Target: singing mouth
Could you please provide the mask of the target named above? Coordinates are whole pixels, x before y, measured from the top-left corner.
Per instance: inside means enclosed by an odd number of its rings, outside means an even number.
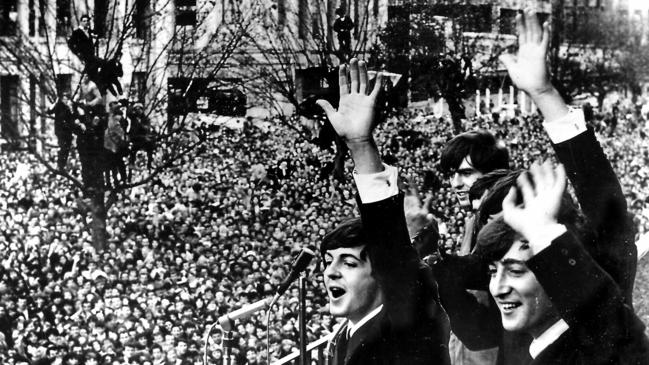
[[[336,299],[344,295],[346,291],[344,289],[337,287],[330,287],[329,290],[330,294],[333,299]]]

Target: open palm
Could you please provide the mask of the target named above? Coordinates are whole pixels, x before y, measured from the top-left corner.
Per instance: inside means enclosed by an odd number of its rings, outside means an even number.
[[[516,55],[510,54],[502,55],[500,58],[507,69],[510,77],[515,86],[525,91],[531,95],[541,93],[549,87],[550,83],[546,66],[546,57],[549,41],[549,25],[547,22],[542,26],[540,25],[535,11],[531,9],[525,9],[525,17],[518,15],[516,19],[517,24],[519,48]]]
[[[372,129],[374,124],[376,101],[381,85],[382,77],[381,73],[377,74],[377,78],[374,87],[368,95],[368,76],[365,62],[352,59],[349,66],[341,65],[339,69],[339,77],[340,97],[338,110],[335,110],[330,103],[324,100],[318,100],[317,104],[322,107],[335,130],[340,137],[347,142],[365,141],[371,138]]]

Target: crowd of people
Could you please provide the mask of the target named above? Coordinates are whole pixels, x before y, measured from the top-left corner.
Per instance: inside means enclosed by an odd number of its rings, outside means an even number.
[[[194,155],[185,157],[177,166],[162,172],[152,183],[128,190],[108,211],[107,230],[110,238],[105,251],[94,250],[80,194],[61,177],[49,173],[31,156],[21,151],[0,154],[0,164],[5,167],[0,173],[0,263],[0,362],[4,364],[62,363],[69,364],[202,364],[202,338],[206,330],[219,316],[273,294],[275,286],[285,277],[293,257],[304,246],[316,251],[323,236],[344,218],[355,215],[356,203],[351,182],[341,182],[321,173],[334,155],[301,138],[293,131],[275,124],[269,129],[221,130]],[[393,114],[378,128],[377,139],[386,161],[397,166],[438,222],[444,250],[458,250],[467,214],[456,205],[448,181],[439,171],[440,147],[453,136],[450,120],[433,118],[420,109]],[[598,135],[622,184],[640,236],[649,232],[649,124],[630,107],[628,115],[623,112],[611,137],[605,128]],[[233,349],[237,364],[266,363],[266,335],[270,338],[270,357],[275,360],[298,350],[298,291],[294,285],[271,310],[269,329],[263,312],[237,324]],[[536,114],[495,121],[489,114],[466,122],[465,129],[485,128],[507,143],[515,167],[528,167],[532,159],[553,155]],[[336,321],[329,315],[320,260],[314,260],[309,270],[306,300],[309,342],[330,334]],[[223,335],[215,330],[209,342],[209,359],[215,363],[223,356]],[[600,129],[600,115],[592,123]],[[165,153],[163,145],[154,159]]]

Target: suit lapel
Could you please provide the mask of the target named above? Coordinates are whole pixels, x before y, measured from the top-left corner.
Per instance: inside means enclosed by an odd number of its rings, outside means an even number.
[[[346,351],[345,364],[356,363],[355,359],[365,351],[363,348],[369,344],[374,342],[381,337],[383,333],[381,325],[384,319],[384,315],[385,311],[383,310],[373,318],[356,330],[349,340]]]

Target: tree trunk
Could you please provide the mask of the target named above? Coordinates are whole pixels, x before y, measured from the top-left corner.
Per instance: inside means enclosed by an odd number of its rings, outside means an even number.
[[[104,188],[100,189],[94,190],[88,194],[90,205],[90,209],[92,220],[90,224],[93,245],[97,252],[101,252],[107,245],[107,241],[108,235],[106,229],[106,220],[107,214],[104,196]]]
[[[444,96],[445,99],[448,105],[451,116],[453,126],[454,134],[458,134],[463,132],[462,119],[466,119],[464,104],[463,106],[462,100],[457,97],[451,96]]]

